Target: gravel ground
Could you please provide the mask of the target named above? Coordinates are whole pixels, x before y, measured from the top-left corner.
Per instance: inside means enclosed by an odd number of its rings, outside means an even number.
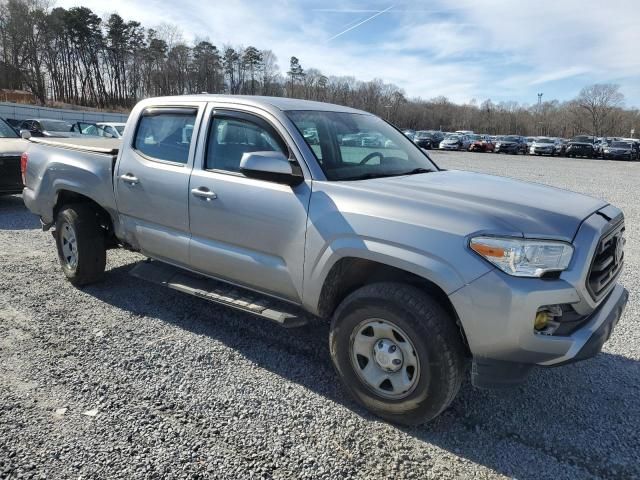
[[[491,172],[559,186],[601,197],[623,208],[627,217],[627,265],[622,280],[632,295],[627,310],[603,353],[586,362],[555,369],[535,371],[526,385],[501,394],[474,390],[467,382],[450,409],[429,425],[403,429],[378,420],[353,403],[340,388],[330,363],[327,345],[328,327],[320,323],[292,330],[137,280],[126,273],[141,256],[123,251],[110,251],[105,283],[80,290],[67,283],[59,269],[51,235],[38,230],[38,221],[25,210],[19,196],[0,199],[0,478],[324,478],[331,479],[354,478],[640,478],[640,306],[639,302],[640,222],[640,163],[437,152],[433,154],[440,166]]]

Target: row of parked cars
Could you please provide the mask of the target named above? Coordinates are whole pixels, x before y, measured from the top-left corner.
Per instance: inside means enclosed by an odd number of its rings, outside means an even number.
[[[21,135],[27,131],[29,136],[40,137],[73,137],[86,135],[96,137],[117,138],[121,138],[124,131],[125,123],[107,122],[84,122],[80,121],[74,122],[52,119],[28,119],[24,120],[6,119],[6,121],[15,131]]]
[[[70,122],[52,119],[30,119],[20,120],[0,118],[0,195],[22,193],[23,183],[20,167],[21,155],[25,148],[25,143],[23,139],[31,137],[57,137],[122,138],[125,123],[101,122],[96,123],[86,122]]]
[[[560,156],[628,160],[640,160],[640,140],[631,138],[609,137],[596,137],[583,135],[568,139],[552,137],[525,137],[518,135],[494,136],[483,134],[478,134],[468,131],[446,132],[427,130],[422,131],[404,130],[404,134],[420,147],[425,149],[460,150],[484,152]]]

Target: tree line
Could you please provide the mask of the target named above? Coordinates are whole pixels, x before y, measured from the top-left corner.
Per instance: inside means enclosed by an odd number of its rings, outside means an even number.
[[[428,99],[407,97],[401,88],[379,79],[361,81],[351,76],[328,76],[314,68],[304,68],[299,58],[291,56],[286,71],[280,69],[276,55],[270,50],[251,46],[213,45],[207,38],[186,43],[177,27],[165,24],[155,28],[149,28],[114,13],[103,19],[87,7],[49,8],[43,0],[4,0],[0,5],[0,88],[29,90],[42,105],[53,102],[109,109],[129,109],[140,99],[153,96],[208,92],[213,93],[283,96],[335,103],[372,112],[403,128],[450,130],[466,129],[492,134],[546,135],[568,137],[581,133],[598,135],[629,136],[631,128],[640,131],[640,112],[636,109],[624,108],[624,98],[616,84],[598,84],[583,88],[574,100],[562,102],[556,100],[541,102],[532,106],[515,102],[472,101],[466,104],[457,104],[444,97],[423,93]]]

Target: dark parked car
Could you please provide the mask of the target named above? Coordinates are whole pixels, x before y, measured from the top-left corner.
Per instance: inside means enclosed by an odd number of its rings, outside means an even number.
[[[527,146],[525,139],[523,137],[516,135],[510,135],[504,136],[495,144],[495,152],[497,153],[526,154]]]
[[[414,143],[420,147],[426,149],[438,148],[440,142],[444,139],[444,135],[440,132],[436,131],[423,131],[425,130],[416,132],[414,139]]]
[[[622,141],[615,141],[608,144],[603,150],[603,159],[628,160],[638,160],[639,151],[632,142]]]
[[[597,152],[595,146],[595,138],[591,136],[580,135],[573,138],[567,143],[566,154],[569,157],[579,157],[594,158]]]
[[[5,121],[0,118],[0,195],[4,195],[21,193],[23,189],[23,181],[21,173],[21,154],[27,149],[27,143],[19,137],[16,131]]]

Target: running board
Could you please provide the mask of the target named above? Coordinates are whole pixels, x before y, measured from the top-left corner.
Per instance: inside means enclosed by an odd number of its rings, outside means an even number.
[[[180,269],[162,262],[153,260],[146,260],[138,263],[130,272],[132,276],[216,303],[235,308],[270,320],[288,328],[305,325],[308,321],[308,314],[299,308],[291,304],[219,281]]]

